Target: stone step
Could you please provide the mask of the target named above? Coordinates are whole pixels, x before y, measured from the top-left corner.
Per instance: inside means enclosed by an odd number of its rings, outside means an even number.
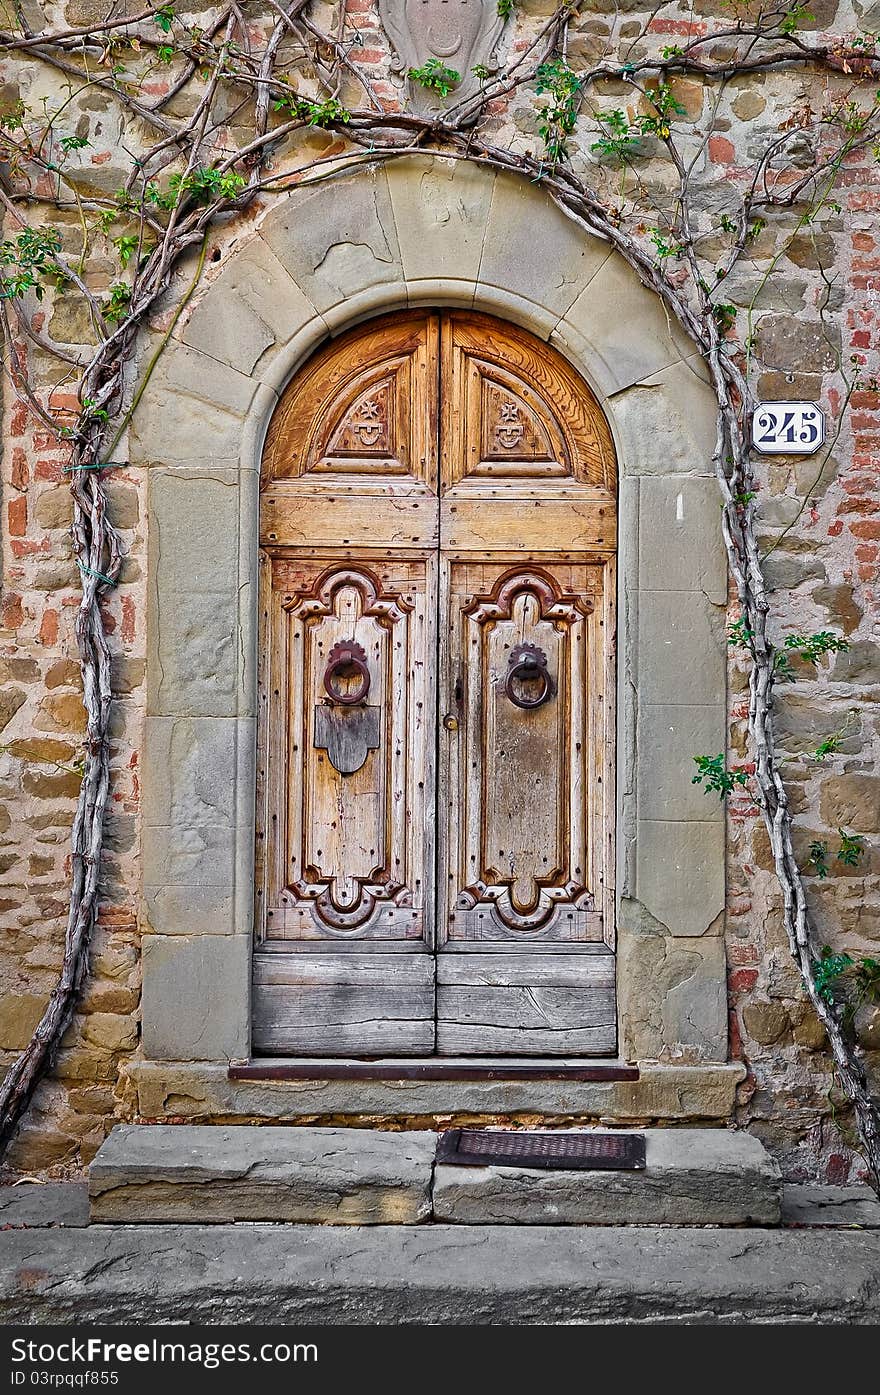
[[[436,1133],[336,1128],[157,1125],[117,1125],[91,1164],[89,1185],[91,1222],[207,1223],[266,1221],[332,1224],[416,1224],[432,1219],[460,1224],[583,1225],[667,1224],[686,1225],[775,1225],[780,1221],[780,1172],[759,1141],[747,1134],[717,1129],[644,1129],[647,1165],[644,1171],[542,1171],[508,1166],[466,1167],[435,1163]]]
[[[430,1190],[436,1135],[429,1132],[394,1133],[364,1129],[289,1127],[122,1125],[115,1127],[92,1161],[89,1176],[91,1222],[168,1222],[217,1223],[243,1220],[337,1224],[415,1224],[431,1216]]]
[[[746,1133],[717,1129],[634,1129],[646,1139],[646,1167],[640,1171],[542,1171],[505,1166],[467,1167],[439,1164],[434,1171],[433,1208],[435,1220],[462,1224],[577,1225],[778,1225],[780,1218],[781,1177],[778,1167],[758,1139]]]

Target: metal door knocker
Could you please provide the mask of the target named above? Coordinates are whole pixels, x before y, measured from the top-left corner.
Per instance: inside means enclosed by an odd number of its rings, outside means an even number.
[[[555,694],[556,686],[547,668],[547,660],[544,651],[533,645],[523,644],[515,647],[510,653],[504,691],[511,702],[520,709],[534,709],[543,705]],[[528,690],[534,684],[538,685],[535,692],[530,696]]]
[[[324,689],[332,701],[347,706],[353,706],[365,701],[370,689],[370,677],[365,649],[353,640],[344,640],[335,644],[330,651],[323,678]],[[340,681],[356,675],[360,680],[357,687],[350,689],[340,686]]]
[[[332,766],[342,775],[353,775],[363,766],[370,752],[378,748],[380,736],[380,709],[365,704],[372,682],[365,649],[354,640],[343,640],[335,644],[330,651],[324,672],[322,684],[327,697],[314,708],[314,744],[317,749],[324,749]]]

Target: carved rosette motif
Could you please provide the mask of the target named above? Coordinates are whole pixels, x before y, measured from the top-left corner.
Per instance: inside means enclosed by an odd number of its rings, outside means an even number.
[[[432,58],[459,73],[461,80],[446,99],[446,105],[469,98],[479,91],[479,81],[472,69],[481,65],[491,72],[497,71],[499,60],[497,50],[506,21],[499,16],[497,0],[378,0],[380,21],[394,49],[393,67],[404,74],[411,68],[421,68]],[[444,104],[437,93],[410,82],[411,107],[418,112],[434,112]]]

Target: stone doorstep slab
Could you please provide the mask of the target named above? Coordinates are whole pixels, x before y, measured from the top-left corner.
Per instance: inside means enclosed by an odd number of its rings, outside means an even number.
[[[84,1228],[89,1222],[88,1183],[78,1181],[46,1182],[23,1180],[15,1183],[0,1185],[0,1230],[11,1227],[42,1228],[53,1226]]]
[[[286,1226],[248,1225],[91,1226],[83,1230],[9,1231],[0,1246],[0,1324],[217,1324],[506,1325],[607,1323],[820,1324],[876,1324],[880,1300],[880,1235],[877,1231],[553,1226]]]
[[[758,1139],[746,1133],[717,1129],[647,1129],[634,1130],[646,1138],[646,1168],[641,1171],[540,1171],[509,1167],[466,1167],[438,1164],[434,1175],[433,1206],[435,1220],[462,1224],[557,1225],[778,1225],[780,1218],[781,1175],[778,1166]]]
[[[429,1132],[393,1133],[367,1129],[227,1126],[121,1125],[114,1128],[91,1164],[89,1175],[90,1221],[127,1223],[267,1221],[349,1225],[414,1225],[431,1217],[431,1182],[436,1136]]]
[[[648,1166],[641,1172],[538,1171],[518,1168],[435,1165],[436,1133],[334,1128],[157,1125],[117,1125],[90,1165],[90,1221],[138,1223],[264,1221],[345,1225],[416,1224],[432,1219],[460,1224],[583,1225],[667,1224],[682,1225],[778,1225],[781,1183],[778,1167],[758,1140],[747,1134],[715,1129],[644,1129]]]

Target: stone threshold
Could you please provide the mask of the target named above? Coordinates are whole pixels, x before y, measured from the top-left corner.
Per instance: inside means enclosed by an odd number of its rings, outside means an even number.
[[[138,1060],[123,1068],[135,1090],[139,1116],[156,1121],[171,1115],[186,1122],[256,1120],[314,1121],[356,1117],[370,1121],[443,1120],[460,1117],[494,1119],[526,1115],[545,1120],[595,1120],[612,1123],[667,1121],[676,1123],[727,1121],[733,1113],[736,1086],[746,1075],[741,1063],[709,1063],[691,1066],[637,1062],[638,1079],[527,1078],[518,1073],[517,1079],[456,1079],[348,1078],[309,1075],[303,1078],[232,1077],[229,1062]]]
[[[298,1058],[264,1058],[232,1063],[228,1069],[229,1080],[382,1080],[386,1081],[435,1080],[491,1081],[572,1080],[587,1082],[634,1081],[639,1079],[639,1068],[619,1060],[588,1059],[573,1061],[560,1058],[427,1057],[423,1058],[340,1059]]]
[[[518,1166],[459,1166],[437,1160],[438,1133],[423,1130],[383,1131],[368,1128],[248,1126],[117,1125],[97,1153],[89,1172],[90,1219],[94,1223],[217,1223],[263,1221],[339,1225],[415,1225],[431,1221],[468,1225],[778,1225],[780,1218],[781,1179],[779,1169],[758,1139],[744,1132],[723,1129],[653,1128],[638,1130],[646,1142],[646,1165],[640,1170],[541,1170]]]

